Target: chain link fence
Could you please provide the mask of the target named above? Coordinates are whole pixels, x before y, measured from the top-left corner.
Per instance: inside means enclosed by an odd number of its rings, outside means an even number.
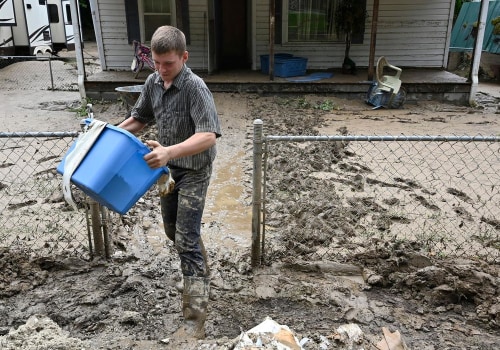
[[[0,57],[0,67],[7,78],[3,79],[4,88],[24,90],[38,89],[43,90],[51,90],[78,91],[78,82],[76,60],[75,58],[61,58],[53,56],[19,56],[5,57]]]
[[[254,130],[254,195],[252,255],[252,263],[271,262],[297,255],[309,260],[330,259],[344,261],[351,259],[357,254],[368,254],[380,248],[413,251],[439,258],[462,257],[500,264],[500,137],[440,136],[259,136],[262,126],[257,123]]]
[[[105,209],[93,203],[80,191],[74,186],[72,192],[79,209],[75,211],[65,201],[62,190],[62,177],[56,169],[70,145],[79,134],[75,132],[35,132],[33,133],[0,133],[0,248],[5,248],[24,251],[34,256],[67,255],[87,259],[94,255],[92,242],[98,241],[97,247],[103,246],[107,249],[109,242],[102,242],[107,236],[102,237],[101,230],[107,230],[109,218]],[[96,252],[101,256],[105,252]]]
[[[69,147],[78,135],[78,132],[24,132],[12,133],[0,132],[0,249],[22,250],[35,257],[62,255],[89,259],[95,256],[110,257],[110,244],[108,236],[114,217],[108,210],[86,196],[76,187],[72,185],[72,192],[79,209],[75,212],[65,201],[62,190],[62,176],[56,170]],[[1,90],[23,90],[28,91],[41,90],[64,91],[78,91],[78,72],[75,51],[64,52],[64,57],[43,55],[35,56],[0,56],[0,73],[2,77]],[[98,58],[84,50],[83,57],[86,75],[100,69]]]
[[[78,76],[77,63],[74,50],[64,54],[67,56],[62,57],[51,55],[25,56],[0,56],[0,72],[3,76],[2,82],[3,86],[2,89],[17,90],[30,90],[34,89],[41,90],[78,91]],[[94,57],[90,52],[83,51],[83,63],[86,75],[91,74],[95,71],[100,69],[97,57]]]

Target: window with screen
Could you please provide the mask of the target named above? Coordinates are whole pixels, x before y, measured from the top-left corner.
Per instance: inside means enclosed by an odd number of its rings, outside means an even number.
[[[172,8],[170,0],[142,0],[143,5],[144,36],[148,42],[157,28],[163,25],[168,25],[172,24]]]
[[[352,0],[348,7],[353,7],[354,10],[344,15],[337,10],[346,7],[342,4],[347,0],[283,0],[283,16],[284,25],[283,29],[285,34],[284,39],[289,42],[329,41],[344,41],[344,34],[338,33],[337,28],[336,21],[345,16],[352,16],[356,17],[358,13],[363,14],[366,8],[366,0]],[[357,32],[364,29],[364,25],[365,15],[359,17],[360,24],[352,26],[353,31]],[[360,34],[352,32],[355,36]]]

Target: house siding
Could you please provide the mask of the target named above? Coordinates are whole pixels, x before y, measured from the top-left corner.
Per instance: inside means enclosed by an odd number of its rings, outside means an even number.
[[[377,25],[377,32],[375,57],[386,56],[391,63],[403,67],[415,67],[442,68],[446,67],[449,44],[448,40],[451,29],[451,18],[454,4],[453,0],[444,1],[426,0],[416,2],[412,0],[388,0],[380,1]],[[274,46],[274,52],[284,52],[308,58],[308,69],[319,69],[338,68],[342,66],[345,48],[344,43],[312,43],[285,43]],[[269,53],[269,0],[261,0],[257,2],[256,14],[257,34],[256,53],[254,59],[260,69],[260,55]],[[370,41],[370,33],[372,24],[373,0],[367,0],[367,16],[364,39],[362,44],[351,44],[350,56],[358,66],[367,67],[369,63]]]
[[[403,67],[445,68],[447,63],[449,42],[451,30],[454,1],[423,0],[416,2],[412,0],[386,0],[380,2],[377,29],[377,37],[375,57],[386,56],[391,63]],[[128,42],[124,0],[100,0],[98,4],[105,64],[106,70],[129,70],[132,59],[132,47]],[[325,69],[342,67],[345,44],[341,42],[319,44],[314,42],[297,44],[284,42],[274,46],[274,52],[285,52],[308,58],[308,69]],[[208,66],[207,0],[190,0],[189,5],[190,27],[190,43],[187,48],[190,53],[189,66],[194,69],[206,71]],[[260,69],[260,55],[269,53],[269,0],[254,0],[253,22],[254,46],[252,69]],[[367,17],[363,44],[351,44],[350,56],[361,68],[369,65],[370,33],[372,22],[373,0],[367,0]]]
[[[188,65],[194,69],[206,71],[208,66],[207,44],[208,40],[207,27],[207,0],[195,0],[197,1],[189,0],[189,7],[190,29],[190,44],[188,45],[189,57]]]
[[[125,1],[117,0],[103,0],[97,1],[102,42],[102,47],[104,52],[105,62],[105,66],[107,70],[120,70],[129,69],[132,62],[133,54],[133,48],[128,42],[125,8]]]
[[[97,0],[100,25],[105,62],[104,66],[106,70],[123,70],[130,69],[133,56],[133,50],[132,45],[128,43],[126,17],[124,0]],[[206,0],[189,0],[190,26],[190,36],[191,42],[188,46],[190,67],[197,69],[206,69],[207,65],[206,32],[206,25],[205,14],[207,10]]]

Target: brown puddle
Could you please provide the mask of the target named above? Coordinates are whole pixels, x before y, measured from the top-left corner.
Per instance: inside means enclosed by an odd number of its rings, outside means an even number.
[[[245,246],[250,244],[252,211],[250,198],[245,198],[248,196],[245,186],[245,182],[243,169],[244,163],[242,160],[245,152],[241,151],[236,156],[229,160],[225,160],[217,165],[214,171],[214,176],[210,185],[207,197],[207,202],[203,219],[204,225],[202,229],[204,236],[208,235],[207,240],[212,240],[223,241],[226,246],[232,241],[236,244]],[[229,232],[229,235],[222,236],[215,234],[211,234],[206,231]]]

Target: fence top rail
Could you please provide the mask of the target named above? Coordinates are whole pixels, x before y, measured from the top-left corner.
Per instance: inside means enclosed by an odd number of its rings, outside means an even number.
[[[70,131],[68,132],[10,132],[12,133],[6,132],[0,132],[0,138],[18,138],[41,137],[77,137],[80,133],[76,131]]]
[[[500,136],[484,136],[478,135],[474,136],[466,135],[461,136],[451,135],[411,135],[407,136],[403,135],[333,135],[311,136],[306,135],[300,136],[295,136],[289,135],[283,136],[273,135],[265,136],[265,141],[289,141],[296,142],[319,141],[366,141],[370,142],[381,141],[420,141],[443,142],[500,142]]]
[[[0,59],[10,60],[12,59],[33,60],[57,60],[70,61],[75,59],[72,57],[62,57],[55,55],[40,55],[24,56],[10,55],[4,56],[0,55]]]

